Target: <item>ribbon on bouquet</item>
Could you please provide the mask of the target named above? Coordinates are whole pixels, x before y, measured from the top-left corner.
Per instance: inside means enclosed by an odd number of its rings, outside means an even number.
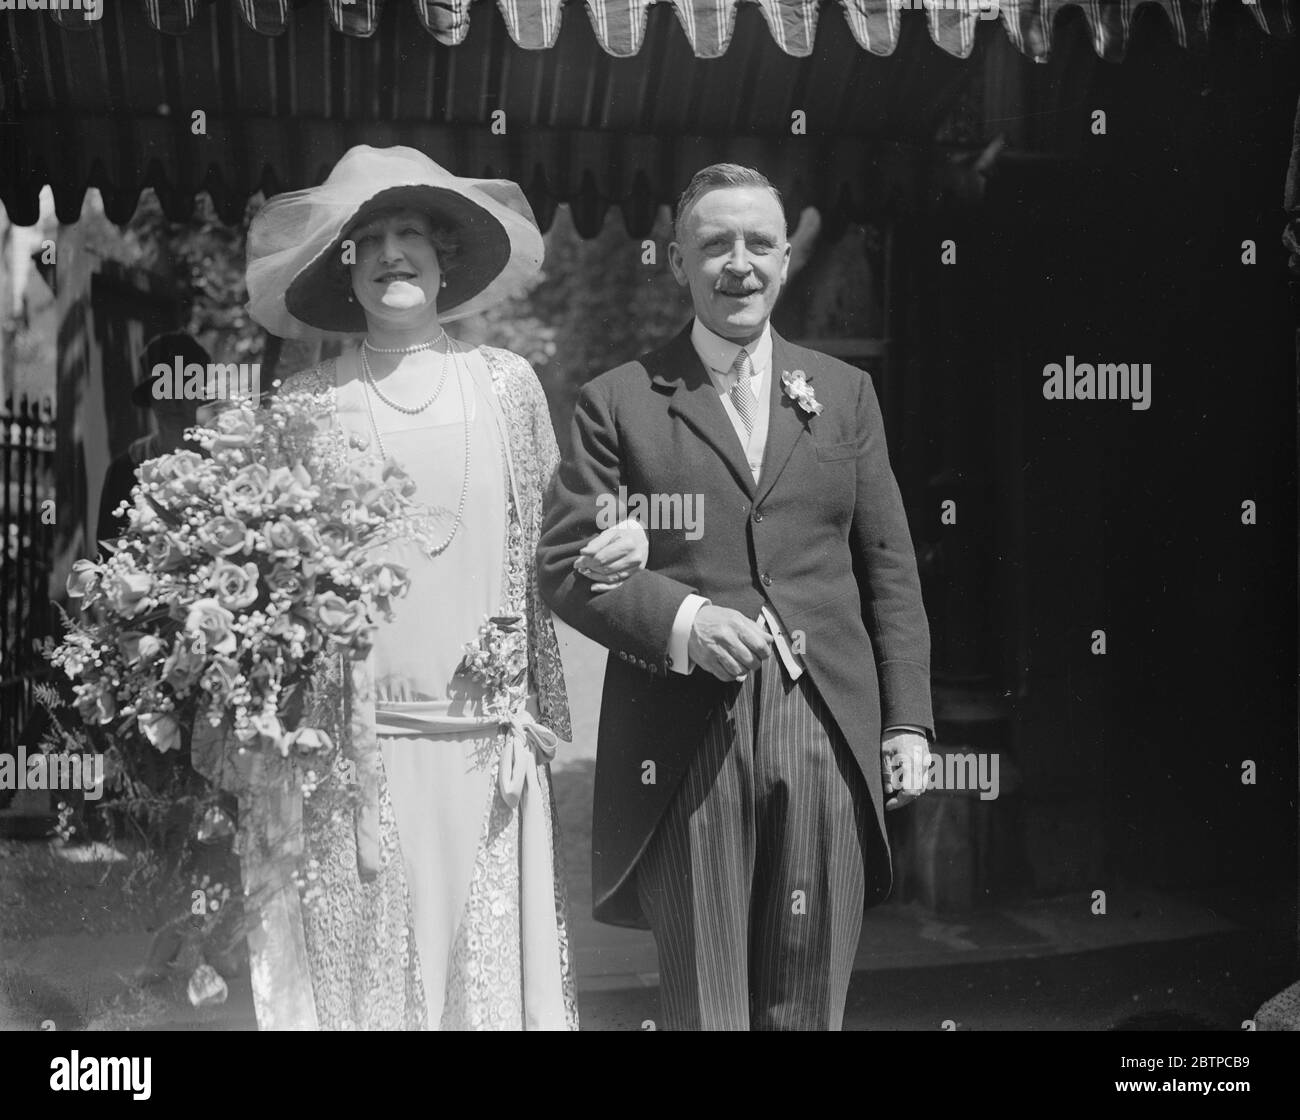
[[[359,790],[359,802],[355,810],[355,831],[358,875],[363,882],[373,881],[380,873],[380,815],[379,798],[381,759],[377,736],[373,670],[369,658],[350,662],[351,688],[344,690],[347,707],[346,717],[349,731],[345,741],[345,755],[355,766],[355,777]]]
[[[536,771],[539,760],[546,764],[554,759],[560,739],[552,730],[537,722],[532,713],[523,707],[501,725],[504,732],[498,774],[498,788],[503,799],[512,810],[519,805],[527,788],[537,782]]]
[[[251,981],[259,1029],[317,1030],[314,993],[308,965],[299,892],[292,876],[303,850],[302,791],[291,760],[272,750],[244,749],[234,735],[199,718],[191,735],[191,762],[195,769],[221,790],[235,794],[238,801],[238,849],[249,924],[248,936]]]
[[[530,710],[519,708],[504,725],[498,773],[498,789],[505,803],[520,814],[522,963],[526,1030],[562,1030],[566,1027],[559,943],[555,875],[552,854],[552,833],[542,800],[547,794],[539,779],[538,768],[554,759],[559,741],[557,734],[537,722]]]

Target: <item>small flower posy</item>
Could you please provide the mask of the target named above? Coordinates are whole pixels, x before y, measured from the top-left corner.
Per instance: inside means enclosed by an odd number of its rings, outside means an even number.
[[[394,461],[349,460],[332,446],[342,437],[322,430],[319,405],[310,394],[282,392],[260,411],[246,404],[221,412],[210,427],[192,429],[186,436],[209,453],[181,450],[142,463],[126,512],[128,525],[104,562],[78,561],[68,581],[68,596],[80,609],[65,621],[63,639],[49,657],[75,683],[78,712],[91,724],[117,723],[116,733],[139,737],[163,753],[182,746],[183,731],[200,719],[229,730],[242,746],[316,758],[334,746],[325,731],[293,724],[287,713],[320,656],[366,657],[373,643],[375,613],[391,614],[391,601],[407,592],[406,569],[375,555],[376,547],[398,535],[420,537],[411,478]]]
[[[796,369],[792,371],[782,371],[781,381],[785,394],[806,412],[815,415],[821,415],[824,406],[816,400],[815,392],[809,383],[809,379],[802,369]]]
[[[489,618],[479,627],[479,641],[467,644],[458,671],[480,684],[484,691],[484,706],[487,714],[503,721],[508,720],[527,696],[528,655],[527,634],[523,619],[516,615],[499,614]]]

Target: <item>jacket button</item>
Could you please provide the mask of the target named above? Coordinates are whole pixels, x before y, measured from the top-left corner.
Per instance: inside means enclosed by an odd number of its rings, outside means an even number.
[[[773,583],[772,578],[768,572],[764,572],[761,577],[761,581],[764,586],[769,586]]]
[[[752,518],[755,523],[761,522],[763,519],[763,515],[760,511],[756,509],[753,513]]]

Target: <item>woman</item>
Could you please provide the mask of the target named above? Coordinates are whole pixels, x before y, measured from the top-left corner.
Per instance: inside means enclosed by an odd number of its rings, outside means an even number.
[[[441,324],[488,308],[541,266],[543,243],[523,193],[512,182],[459,179],[414,149],[360,147],[347,151],[323,185],[268,201],[250,229],[248,281],[252,317],[282,337],[363,336],[357,348],[289,379],[285,387],[311,390],[357,452],[395,458],[416,482],[415,498],[426,509],[424,541],[392,541],[385,556],[409,570],[409,590],[379,629],[369,661],[321,674],[307,719],[343,737],[346,759],[312,791],[301,812],[308,896],[270,914],[264,939],[254,947],[253,978],[260,1025],[352,1029],[577,1029],[577,1016],[547,758],[557,737],[570,736],[561,662],[550,618],[538,595],[533,567],[543,492],[559,459],[545,398],[529,363],[508,351],[464,346],[449,337]],[[483,688],[456,668],[486,618],[501,614],[526,619],[531,717],[517,734],[503,735],[483,711]],[[605,591],[645,560],[644,535],[615,528],[594,541],[583,570]],[[362,787],[362,805],[348,799],[352,777]]]

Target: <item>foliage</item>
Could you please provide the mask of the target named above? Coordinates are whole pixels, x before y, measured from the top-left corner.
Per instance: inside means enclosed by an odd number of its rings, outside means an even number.
[[[133,866],[125,886],[128,894],[135,890],[146,892],[170,875],[186,856],[197,814],[214,800],[210,788],[190,767],[182,754],[165,755],[151,749],[141,751],[133,740],[113,736],[97,724],[83,721],[75,710],[72,686],[55,678],[56,684],[36,683],[32,690],[46,720],[37,746],[43,751],[102,756],[105,798],[93,805],[96,820],[86,821],[92,803],[83,802],[80,813],[60,813],[63,840],[75,838],[88,824],[92,833],[128,840],[147,857]],[[52,654],[55,640],[46,638],[45,653]]]
[[[142,192],[136,212],[125,232],[132,263],[162,277],[174,287],[189,319],[179,326],[195,336],[209,350],[215,361],[256,362],[262,358],[266,335],[246,312],[245,255],[248,226],[261,204],[260,194],[250,201],[242,222],[236,227],[221,222],[207,193],[198,195],[190,222],[172,222],[166,217],[152,189]]]
[[[546,255],[543,270],[526,291],[466,323],[461,337],[507,348],[526,357],[535,367],[546,391],[562,450],[568,447],[570,419],[578,392],[588,380],[669,340],[690,316],[689,298],[674,280],[666,258],[672,227],[667,209],[662,209],[651,236],[652,262],[643,243],[630,239],[616,211],[611,212],[597,237],[584,241],[575,230],[567,208],[561,207],[545,237]]]

